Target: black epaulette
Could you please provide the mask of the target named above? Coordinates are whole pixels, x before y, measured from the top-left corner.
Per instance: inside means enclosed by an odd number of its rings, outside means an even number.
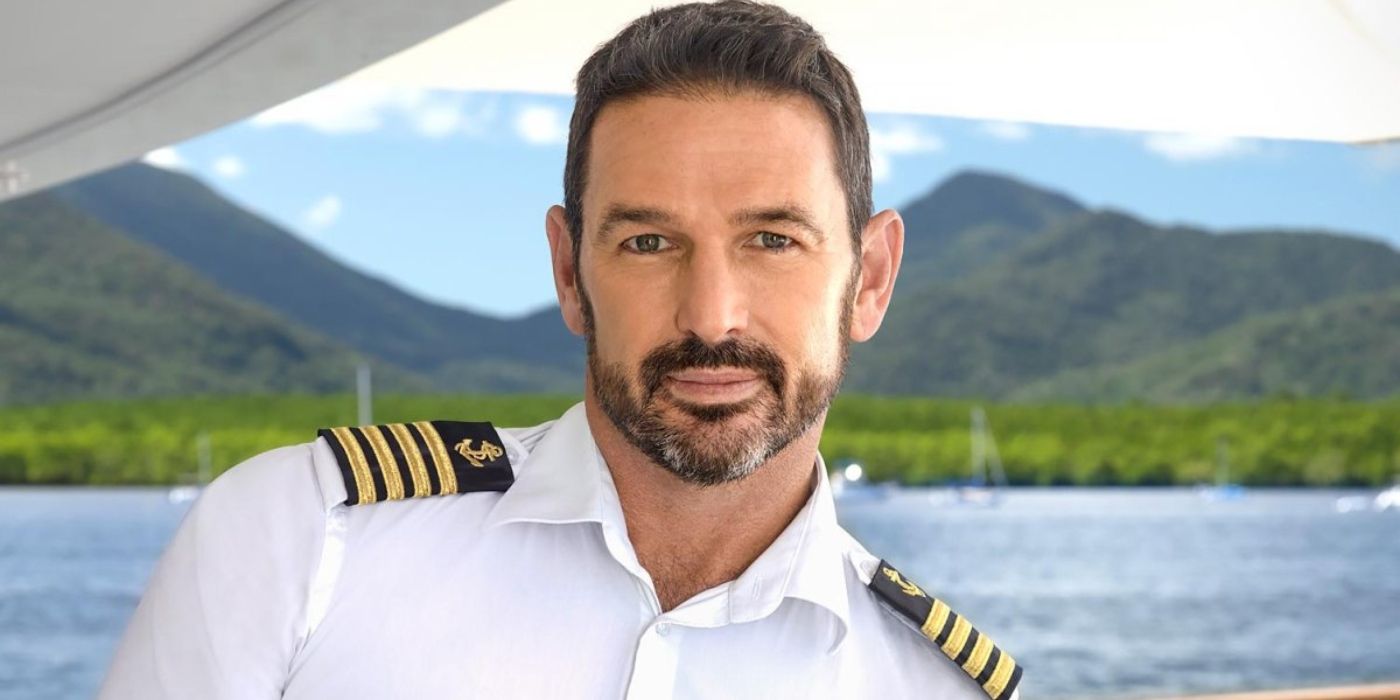
[[[354,505],[409,498],[483,491],[506,491],[513,482],[513,472],[502,441],[493,426],[488,422],[420,421],[409,423],[319,429],[317,435],[325,439],[335,455],[346,487],[348,505]]]
[[[954,612],[942,601],[930,596],[882,559],[869,587],[894,610],[913,621],[923,635],[937,646],[950,659],[977,682],[992,700],[1006,700],[1011,697],[1022,677],[1022,669],[1009,654],[1005,653],[989,638],[975,630],[966,619]]]

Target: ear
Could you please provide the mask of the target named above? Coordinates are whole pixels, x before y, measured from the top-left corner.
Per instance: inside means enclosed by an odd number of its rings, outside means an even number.
[[[859,277],[852,317],[850,335],[853,342],[863,342],[872,337],[881,325],[889,305],[902,258],[904,235],[904,227],[900,215],[892,209],[885,209],[871,218],[862,232]]]
[[[573,242],[566,223],[565,211],[561,206],[555,205],[548,210],[546,217],[546,229],[550,250],[553,277],[558,301],[563,319],[569,330],[576,335],[584,335],[584,326],[581,300],[578,287],[578,272],[574,264]]]

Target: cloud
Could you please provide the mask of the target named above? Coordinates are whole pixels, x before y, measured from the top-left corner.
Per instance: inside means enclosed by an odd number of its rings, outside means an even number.
[[[1148,151],[1174,162],[1195,162],[1232,157],[1256,151],[1256,145],[1253,141],[1234,137],[1203,134],[1155,133],[1145,136],[1143,144]]]
[[[561,110],[551,106],[541,105],[532,105],[522,109],[517,113],[515,121],[515,132],[526,142],[533,145],[558,145],[566,142],[568,133],[568,125]]]
[[[434,105],[414,112],[411,117],[417,132],[431,138],[441,138],[451,134],[461,128],[465,116],[460,109],[450,105]]]
[[[496,121],[496,98],[471,97],[458,93],[423,92],[400,107],[401,114],[418,134],[429,138],[438,139],[453,135],[482,136],[487,134],[488,127]]]
[[[885,127],[870,127],[872,177],[878,182],[886,181],[892,173],[892,159],[896,156],[942,151],[944,142],[935,134],[923,130],[913,123],[901,123]]]
[[[182,169],[187,165],[183,158],[174,147],[167,146],[153,150],[147,153],[142,157],[142,161],[150,165],[161,168],[171,170]]]
[[[342,203],[338,196],[332,194],[321,197],[303,212],[302,218],[308,228],[314,231],[324,230],[330,226],[340,217],[342,210]]]
[[[235,179],[241,177],[246,171],[246,167],[242,160],[235,156],[227,155],[217,159],[213,164],[213,169],[216,174],[227,179]]]
[[[480,135],[496,113],[494,99],[474,101],[463,94],[358,82],[350,83],[341,82],[326,86],[259,113],[250,122],[257,127],[293,125],[332,135],[364,133],[378,130],[395,121],[401,121],[420,135],[430,138],[442,138],[456,134]]]
[[[979,123],[978,130],[982,133],[998,140],[1012,142],[1026,141],[1030,135],[1030,127],[1024,123],[999,121],[987,121]]]

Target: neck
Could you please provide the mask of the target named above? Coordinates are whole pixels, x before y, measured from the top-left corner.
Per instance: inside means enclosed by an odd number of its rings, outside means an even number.
[[[808,500],[815,483],[814,468],[824,415],[814,426],[745,478],[711,487],[687,483],[654,462],[628,442],[587,391],[585,405],[591,432],[614,480],[631,541],[640,563],[651,574],[662,611],[669,611],[702,590],[734,580],[777,538]]]

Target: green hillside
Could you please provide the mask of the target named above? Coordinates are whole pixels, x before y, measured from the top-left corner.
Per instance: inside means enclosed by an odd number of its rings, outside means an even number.
[[[438,389],[487,391],[578,390],[582,384],[582,342],[567,331],[556,310],[548,309],[519,320],[502,320],[428,302],[384,281],[347,267],[271,222],[232,203],[192,177],[134,162],[57,188],[54,194],[136,240],[167,253],[229,292],[258,303],[303,326],[364,353],[434,379]]]
[[[903,208],[907,231],[905,264],[890,314],[874,341],[854,347],[847,389],[857,392],[1011,400],[1210,401],[1274,395],[1381,397],[1399,394],[1393,290],[1400,289],[1400,252],[1379,242],[1324,232],[1255,231],[1229,234],[1151,224],[1121,212],[1087,209],[1068,196],[994,173],[960,172]],[[583,372],[582,348],[551,308],[520,320],[495,319],[421,300],[384,281],[349,268],[266,220],[235,205],[189,176],[133,164],[68,184],[46,195],[0,205],[9,247],[0,261],[0,399],[12,402],[95,396],[342,388],[352,353],[376,359],[380,378],[413,390],[489,392],[578,392]]]
[[[1400,288],[1381,293],[1349,296],[1326,303],[1249,319],[1191,343],[1181,344],[1129,363],[1067,372],[1016,390],[1010,397],[1019,400],[1043,400],[1049,397],[1082,401],[1208,402],[1247,397],[1286,396],[1344,396],[1370,400],[1394,394],[1400,371]]]
[[[43,192],[0,205],[0,378],[0,404],[64,398],[282,390],[339,391],[349,388],[356,360],[354,353],[291,324],[272,313],[232,297],[164,255],[133,242]],[[427,386],[391,370],[380,375],[386,385],[408,389]]]
[[[869,343],[853,349],[852,388],[877,393],[1002,397],[1061,373],[1134,361],[1176,345],[1193,342],[1258,315],[1293,310],[1352,294],[1375,292],[1400,287],[1400,253],[1382,243],[1322,233],[1279,232],[1221,235],[1188,228],[1159,228],[1120,213],[1104,211],[1078,214],[1046,232],[1031,237],[1003,258],[961,279],[911,281],[896,298],[882,331]],[[1367,386],[1360,386],[1360,374],[1329,388],[1359,395],[1384,395],[1400,391],[1400,373],[1392,373]],[[1222,377],[1216,396],[1255,396],[1255,391],[1237,378]],[[1375,341],[1375,333],[1344,339],[1358,346]],[[1301,371],[1310,364],[1300,359],[1280,362]],[[1293,382],[1311,386],[1325,380],[1299,376]],[[1362,354],[1382,353],[1386,348],[1375,346]],[[1257,353],[1243,361],[1259,362]]]

